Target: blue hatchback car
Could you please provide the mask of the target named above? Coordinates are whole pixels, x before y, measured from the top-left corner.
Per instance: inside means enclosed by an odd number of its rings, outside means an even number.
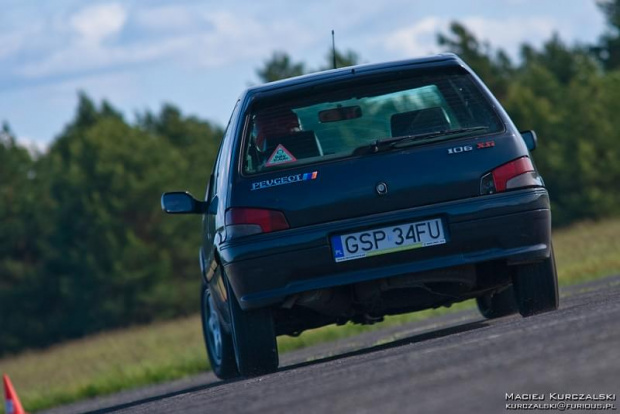
[[[169,192],[162,195],[162,208],[169,214],[203,214],[203,241],[200,251],[202,320],[208,356],[215,373],[221,378],[269,373],[278,369],[277,335],[299,335],[302,331],[330,324],[358,323],[369,324],[381,321],[383,316],[445,306],[474,297],[483,316],[495,318],[518,312],[528,316],[558,308],[558,288],[551,238],[550,199],[531,156],[537,141],[533,131],[519,132],[494,96],[466,64],[452,53],[428,58],[342,68],[253,87],[244,92],[237,103],[225,133],[203,201],[185,192]]]

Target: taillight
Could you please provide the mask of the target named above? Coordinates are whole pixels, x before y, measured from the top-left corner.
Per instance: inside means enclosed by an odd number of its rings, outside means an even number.
[[[542,180],[534,168],[532,163],[529,157],[522,157],[501,166],[495,169],[491,172],[483,176],[481,180],[480,190],[481,194],[492,194],[496,192],[502,192],[508,190],[527,187],[539,186],[543,186]]]
[[[226,211],[225,223],[228,236],[232,238],[237,237],[260,233],[266,233],[281,230],[288,229],[289,225],[283,213],[279,211],[275,210],[252,208],[231,208]]]

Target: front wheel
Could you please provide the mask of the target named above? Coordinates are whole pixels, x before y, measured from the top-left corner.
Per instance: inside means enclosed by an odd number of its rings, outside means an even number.
[[[231,334],[222,329],[222,325],[210,292],[206,284],[203,283],[201,297],[201,310],[203,334],[208,356],[212,369],[216,376],[222,379],[229,379],[239,376],[235,359],[233,342]]]
[[[559,305],[558,283],[553,249],[552,247],[548,258],[540,262],[529,264],[519,265],[513,279],[517,302],[520,314],[525,317],[557,309]]]
[[[226,283],[228,291],[228,300],[230,309],[233,341],[234,343],[236,363],[240,374],[247,377],[271,373],[276,371],[279,363],[277,345],[272,313],[270,309],[259,309],[247,311],[242,310],[228,282]]]

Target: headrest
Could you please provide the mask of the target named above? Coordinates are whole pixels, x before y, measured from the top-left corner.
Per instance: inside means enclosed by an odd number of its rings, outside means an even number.
[[[259,148],[263,148],[263,142],[266,137],[272,138],[291,134],[293,132],[298,131],[300,127],[297,115],[291,109],[282,109],[273,111],[258,113],[256,116],[254,121],[257,129],[256,143]]]
[[[445,112],[441,107],[433,107],[419,110],[395,114],[391,118],[391,131],[393,137],[421,134],[430,132],[446,130],[450,128],[449,122]]]

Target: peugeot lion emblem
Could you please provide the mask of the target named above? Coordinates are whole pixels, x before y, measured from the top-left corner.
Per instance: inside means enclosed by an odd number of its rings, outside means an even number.
[[[388,189],[387,184],[383,182],[381,182],[376,185],[376,191],[379,195],[383,195],[387,193]]]

